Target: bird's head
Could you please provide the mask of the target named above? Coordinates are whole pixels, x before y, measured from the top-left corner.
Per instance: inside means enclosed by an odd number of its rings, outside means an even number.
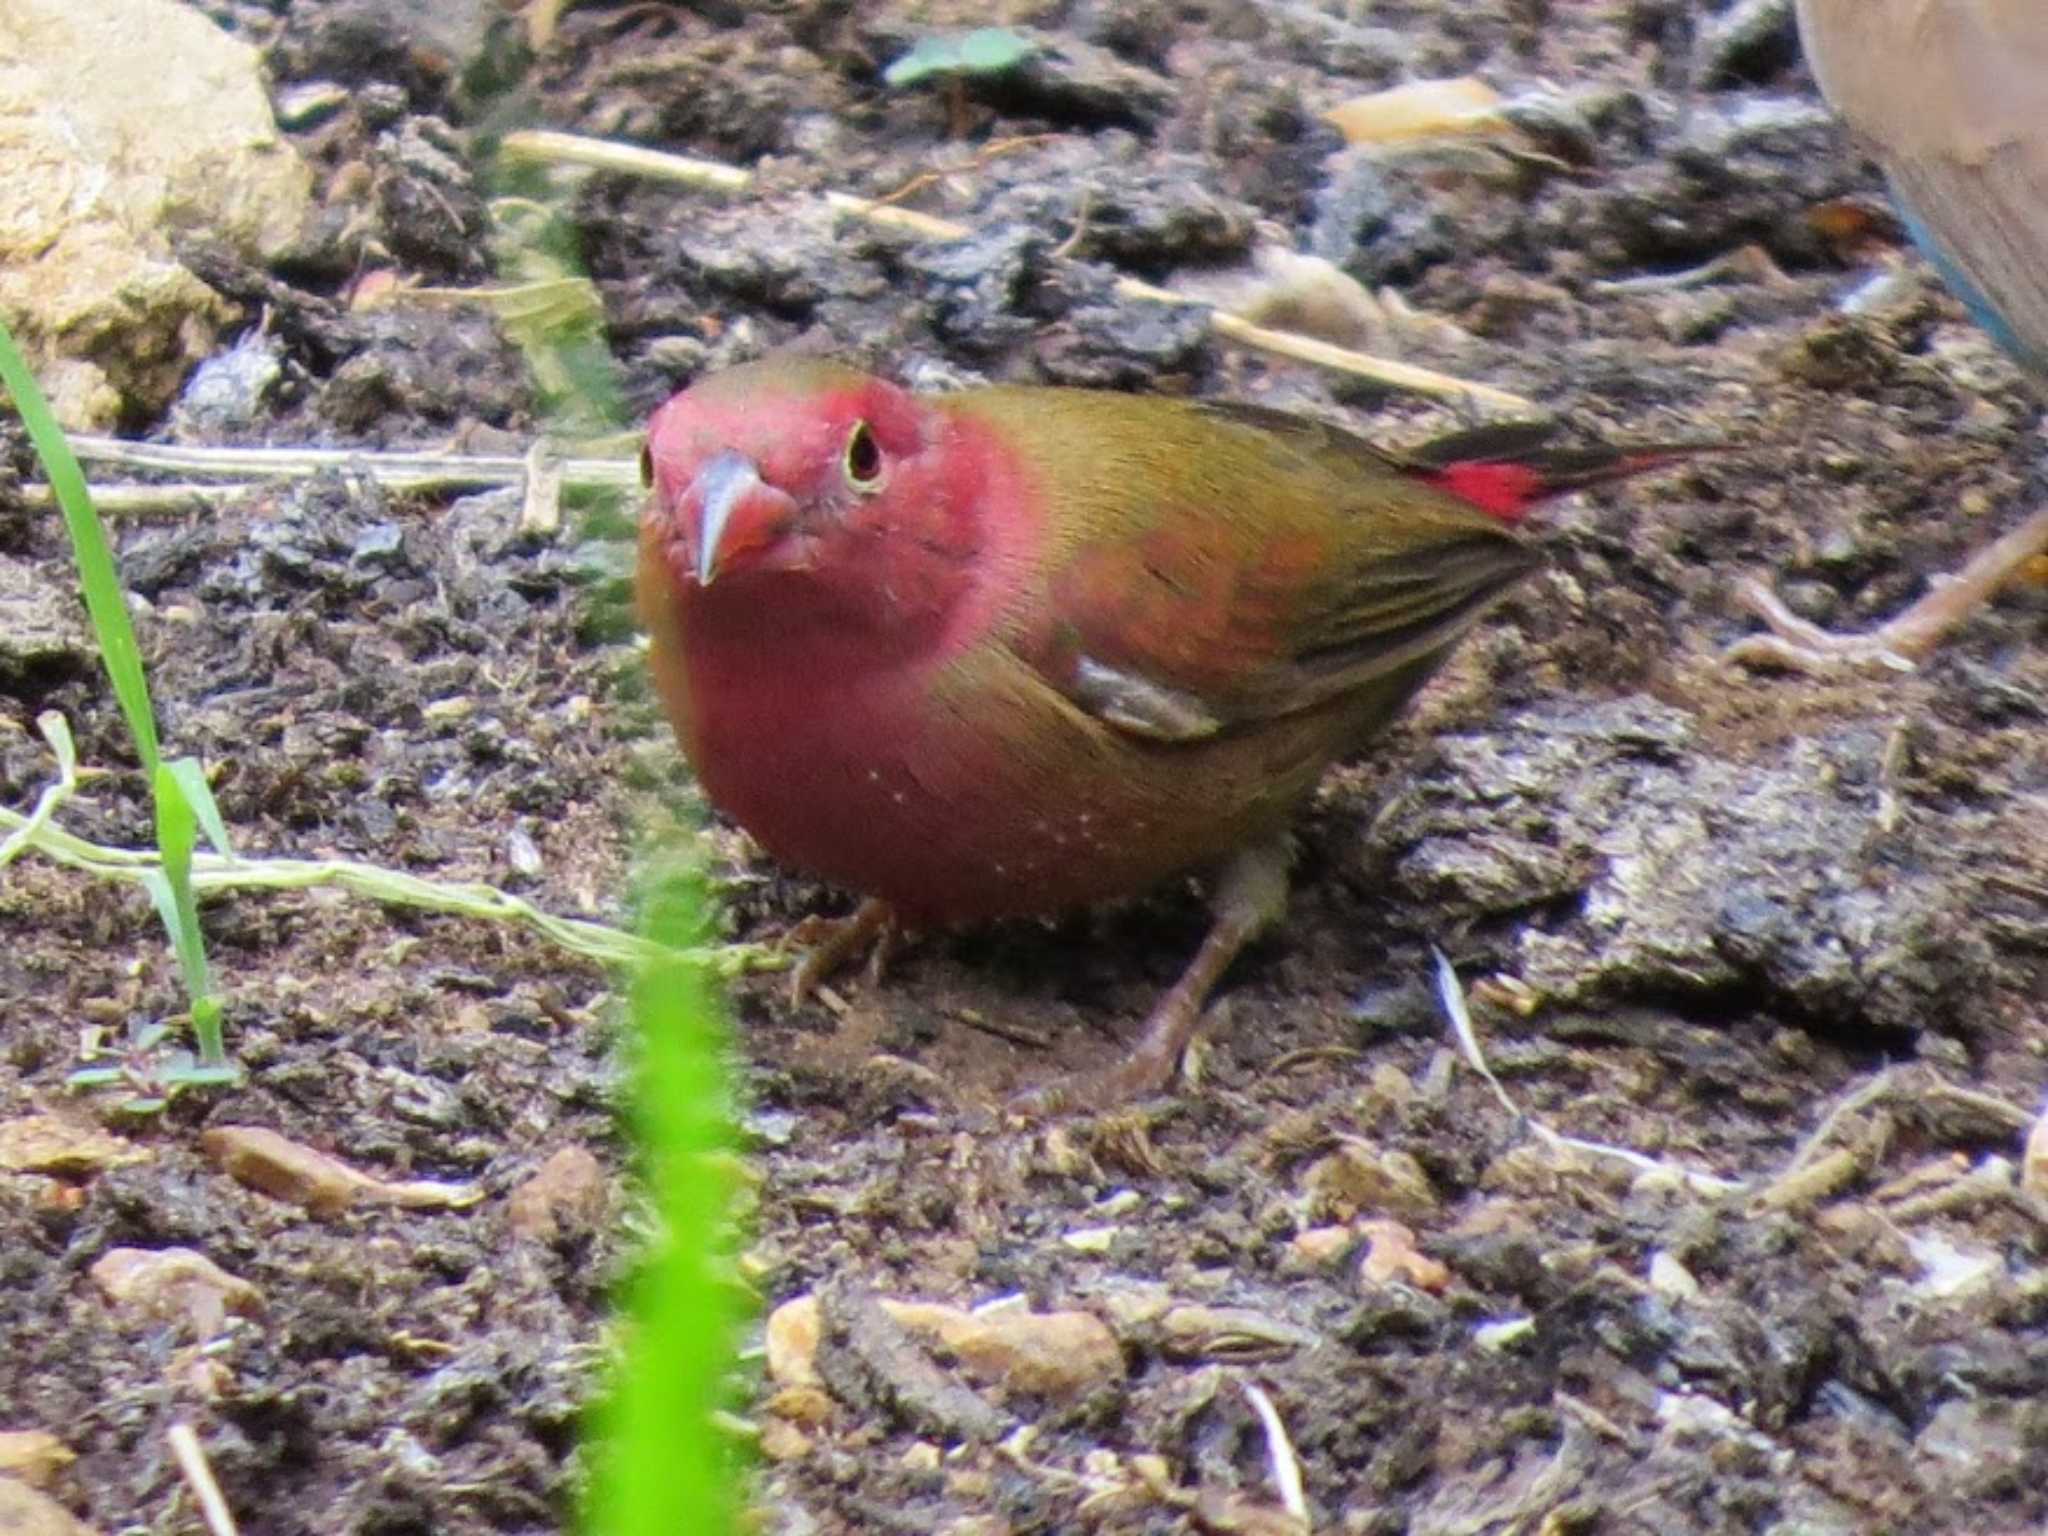
[[[947,510],[933,501],[933,458],[941,428],[930,411],[897,385],[837,365],[805,360],[769,360],[712,374],[671,399],[651,419],[642,456],[643,476],[651,493],[645,516],[673,580],[706,589],[717,583],[750,585],[752,577],[775,572],[822,573],[893,542],[887,533],[915,531],[926,544]]]

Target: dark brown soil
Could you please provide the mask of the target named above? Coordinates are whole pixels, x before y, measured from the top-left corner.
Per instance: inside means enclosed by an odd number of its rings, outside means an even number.
[[[1255,1383],[1296,1452],[1317,1532],[2020,1532],[2048,1521],[2048,1208],[2012,1178],[2048,1076],[2048,598],[2022,583],[1915,673],[1812,679],[1724,667],[1741,575],[1769,572],[1802,614],[1850,629],[1881,620],[2041,497],[2040,405],[1918,262],[1853,314],[1842,300],[1895,253],[1875,179],[1814,96],[1786,16],[1664,3],[1384,3],[581,5],[523,78],[496,8],[441,6],[429,32],[381,0],[209,5],[266,51],[280,91],[331,80],[346,100],[295,134],[337,201],[300,258],[267,275],[200,251],[194,264],[268,325],[280,382],[240,417],[181,410],[145,434],[190,442],[524,446],[543,421],[516,351],[478,314],[426,303],[352,308],[350,285],[378,267],[436,286],[485,281],[491,135],[545,125],[752,165],[762,189],[741,201],[612,176],[589,178],[571,204],[633,414],[703,371],[802,339],[919,383],[979,377],[1154,389],[1335,411],[1395,443],[1459,424],[1454,412],[1208,338],[1198,313],[1117,298],[1112,283],[1240,264],[1263,221],[1459,332],[1406,329],[1385,342],[1413,361],[1517,392],[1610,435],[1729,438],[1745,448],[1547,514],[1553,568],[1498,612],[1373,758],[1334,774],[1306,824],[1290,921],[1234,970],[1197,1085],[1114,1117],[1023,1127],[994,1112],[1009,1092],[1108,1062],[1202,931],[1198,894],[1171,890],[1102,914],[923,938],[885,978],[792,1011],[775,976],[734,991],[760,1197],[751,1266],[767,1306],[822,1287],[971,1306],[1014,1294],[1110,1322],[1127,1374],[1074,1402],[975,1388],[1014,1437],[993,1445],[877,1389],[769,1442],[757,1497],[773,1532],[1281,1531]],[[177,973],[144,895],[29,856],[0,878],[0,1123],[43,1112],[118,1129],[147,1159],[95,1174],[0,1173],[0,1430],[48,1429],[78,1456],[52,1490],[96,1529],[196,1529],[164,1432],[192,1424],[246,1532],[539,1531],[566,1524],[612,1279],[631,1255],[614,980],[524,931],[320,894],[235,895],[206,912],[244,1083],[138,1118],[66,1087],[87,1029],[121,1036],[180,1008]],[[522,535],[516,496],[388,497],[340,475],[121,530],[167,742],[208,762],[241,851],[350,857],[448,880],[487,879],[560,914],[624,921],[633,822],[644,794],[690,802],[620,618],[618,530]],[[76,638],[0,657],[0,793],[26,808],[53,771],[31,722],[60,709],[96,769],[63,822],[102,843],[147,842],[144,791],[93,655]],[[1399,80],[1470,73],[1523,102],[1539,154],[1479,153],[1390,170],[1345,158],[1322,109]],[[480,1204],[318,1216],[230,1180],[199,1146],[220,1125],[267,1126],[382,1178],[478,1182]],[[115,1308],[89,1274],[111,1248],[191,1247],[262,1291],[261,1312],[201,1326]],[[1388,1213],[1332,1170],[1388,1159],[1422,1178],[1394,1211],[1449,1276],[1434,1292],[1307,1252],[1302,1231]],[[1029,25],[1039,60],[957,101],[879,79],[922,24]],[[734,935],[769,938],[847,898],[795,880],[713,827]],[[1456,961],[1493,1068],[1526,1116],[1665,1166],[1551,1147],[1459,1061],[1433,989],[1432,944]],[[597,1154],[611,1199],[532,1236],[508,1197],[563,1147]],[[903,201],[977,231],[941,246],[832,218],[825,190],[884,195],[935,172]],[[54,592],[71,580],[56,526],[0,500],[0,556]],[[1155,1324],[1170,1302],[1248,1309],[1286,1341],[1169,1343]],[[1767,257],[1691,283],[1641,284],[1752,247]],[[1803,1191],[1776,1182],[1818,1154],[1836,1173]],[[1131,1458],[1164,1457],[1169,1486],[1147,1493]],[[1805,1152],[1830,1109],[1891,1073]]]

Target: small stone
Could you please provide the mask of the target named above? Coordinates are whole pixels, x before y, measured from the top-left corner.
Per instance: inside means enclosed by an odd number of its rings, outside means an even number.
[[[280,90],[276,95],[275,108],[279,124],[293,130],[312,127],[347,105],[350,99],[349,91],[334,81],[308,81]]]
[[[264,410],[269,393],[283,375],[283,348],[276,338],[260,331],[251,331],[230,348],[204,359],[189,377],[172,411],[177,435],[205,442],[251,431]]]
[[[814,1442],[800,1429],[785,1419],[771,1418],[762,1423],[758,1444],[762,1456],[769,1461],[784,1463],[799,1460],[811,1453]]]
[[[95,1536],[94,1530],[76,1519],[61,1505],[47,1495],[12,1477],[0,1476],[0,1531],[10,1536]]]
[[[959,1503],[986,1502],[995,1495],[995,1482],[987,1471],[978,1467],[955,1467],[947,1473],[944,1492],[948,1498]],[[971,1517],[946,1528],[950,1536],[1009,1536],[1015,1528],[999,1517]]]
[[[807,1428],[818,1428],[829,1422],[836,1411],[833,1399],[822,1387],[808,1386],[783,1387],[772,1394],[762,1405],[765,1412]]]
[[[814,1294],[806,1293],[781,1304],[771,1312],[764,1327],[764,1340],[769,1378],[783,1387],[822,1387],[823,1383],[816,1367],[816,1359],[821,1337],[822,1321],[818,1300]]]
[[[1002,1305],[972,1312],[933,1304],[883,1302],[885,1310],[907,1329],[933,1339],[958,1359],[970,1376],[1016,1391],[1057,1398],[1071,1397],[1124,1376],[1122,1351],[1108,1327],[1091,1313],[1073,1310],[1040,1313],[1018,1306]]]
[[[0,1171],[48,1174],[55,1177],[78,1178],[149,1160],[151,1153],[97,1126],[81,1123],[54,1114],[34,1114],[0,1122]]]
[[[387,1181],[359,1171],[338,1159],[261,1126],[215,1126],[200,1134],[201,1149],[221,1168],[244,1185],[301,1206],[316,1216],[333,1216],[353,1205],[391,1205],[413,1209],[457,1209],[480,1202],[484,1194],[477,1186],[424,1180]]]
[[[173,236],[180,229],[200,230],[256,259],[275,257],[295,239],[310,205],[310,172],[274,125],[257,49],[178,0],[99,0],[81,7],[61,0],[15,0],[0,9],[0,119],[8,123],[7,255],[0,262],[0,316],[13,330],[62,423],[75,429],[111,425],[125,409],[153,413],[166,403],[232,312],[219,295],[173,258]]]
[[[1309,1167],[1302,1182],[1316,1210],[1345,1221],[1363,1212],[1389,1212],[1406,1216],[1424,1216],[1436,1211],[1439,1202],[1425,1171],[1412,1155],[1397,1149],[1380,1149],[1359,1138],[1343,1137],[1337,1149]]]
[[[2036,1118],[2027,1136],[2020,1165],[2019,1182],[2021,1188],[2037,1197],[2048,1198],[2048,1109],[2044,1109]]]
[[[0,679],[41,672],[83,674],[96,665],[97,650],[78,611],[75,596],[57,588],[28,563],[0,555]]]
[[[1660,1249],[1652,1254],[1648,1268],[1648,1282],[1654,1293],[1671,1302],[1689,1302],[1697,1299],[1701,1293],[1700,1284],[1683,1263],[1668,1251]]]
[[[0,1431],[0,1476],[16,1478],[34,1488],[47,1488],[56,1475],[77,1458],[55,1435],[43,1430],[17,1431]]]
[[[565,1229],[592,1229],[602,1221],[609,1202],[603,1167],[589,1150],[577,1144],[556,1150],[528,1179],[511,1192],[507,1205],[507,1220],[514,1233],[529,1240],[547,1241]]]
[[[225,1271],[201,1253],[186,1247],[160,1249],[114,1248],[92,1265],[90,1276],[112,1302],[164,1321],[188,1323],[195,1335],[203,1339],[217,1335],[228,1314],[250,1316],[261,1310],[261,1292],[253,1285]]]
[[[1488,1322],[1474,1329],[1473,1342],[1478,1347],[1489,1352],[1499,1352],[1534,1334],[1535,1326],[1533,1319],[1525,1316]]]
[[[1347,1225],[1327,1225],[1308,1229],[1298,1234],[1289,1245],[1289,1259],[1296,1267],[1312,1269],[1325,1267],[1340,1261],[1356,1242],[1356,1234]]]
[[[1370,1244],[1360,1264],[1360,1278],[1368,1284],[1402,1283],[1433,1294],[1441,1294],[1451,1283],[1452,1273],[1445,1264],[1420,1252],[1415,1245],[1415,1234],[1402,1223],[1387,1218],[1360,1223],[1357,1233]]]

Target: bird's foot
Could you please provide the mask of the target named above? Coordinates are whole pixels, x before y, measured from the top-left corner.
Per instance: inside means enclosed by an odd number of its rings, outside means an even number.
[[[1178,985],[1150,1014],[1139,1042],[1119,1061],[1104,1071],[1071,1073],[1040,1087],[1016,1095],[1005,1105],[1010,1114],[1030,1120],[1070,1113],[1094,1113],[1162,1092],[1173,1082],[1183,1055],[1203,1020],[1199,999],[1185,1007],[1174,1006],[1182,991]]]
[[[1952,627],[1977,609],[2024,564],[2048,551],[2048,508],[2042,508],[2009,533],[1982,549],[1959,571],[1881,627],[1861,634],[1835,634],[1793,614],[1764,582],[1749,579],[1738,588],[1737,597],[1764,621],[1770,632],[1748,636],[1723,651],[1723,660],[1812,672],[1856,669],[1876,665],[1899,671],[1912,671]]]
[[[1073,1074],[1014,1097],[1007,1106],[1010,1113],[1027,1118],[1105,1109],[1165,1089],[1173,1080],[1184,1053],[1199,1028],[1207,1000],[1237,954],[1284,913],[1292,851],[1286,837],[1243,849],[1222,872],[1212,900],[1215,918],[1201,946],[1177,982],[1154,1007],[1134,1048],[1107,1071]]]
[[[896,914],[888,902],[869,897],[851,914],[842,918],[810,917],[803,920],[782,941],[787,946],[804,948],[805,952],[792,971],[789,998],[791,1008],[800,1006],[818,986],[864,950],[867,955],[867,977],[871,987],[879,982],[900,934]]]

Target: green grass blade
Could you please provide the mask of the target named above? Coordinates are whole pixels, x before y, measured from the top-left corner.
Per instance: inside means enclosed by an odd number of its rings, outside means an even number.
[[[197,760],[187,758],[171,765],[163,762],[145,670],[112,550],[69,442],[5,326],[0,324],[0,382],[12,398],[62,512],[96,642],[140,760],[150,778],[162,868],[144,882],[170,936],[185,981],[203,1068],[226,1070],[221,1001],[213,995],[191,879],[192,857],[200,825],[223,856],[230,854],[225,826]]]
[[[192,883],[192,856],[198,840],[199,818],[186,796],[181,776],[172,764],[159,762],[152,779],[158,849],[163,864],[143,882],[169,933],[186,985],[202,1067],[217,1068],[227,1066],[219,1002],[212,994],[210,974]]]
[[[228,831],[213,795],[203,767],[196,757],[186,756],[164,763],[164,769],[176,786],[182,799],[215,850],[224,858],[233,858]]]
[[[0,382],[12,398],[61,509],[79,571],[85,602],[101,655],[145,771],[154,772],[161,755],[140,651],[111,549],[90,497],[86,480],[64,434],[7,329],[0,324]]]
[[[634,986],[633,1011],[640,1062],[634,1103],[647,1183],[658,1214],[658,1233],[626,1297],[627,1349],[609,1399],[597,1417],[592,1486],[583,1529],[591,1536],[730,1536],[736,1531],[741,1469],[713,1417],[726,1395],[739,1317],[735,1286],[721,1270],[735,1244],[729,1160],[735,1143],[729,1117],[723,1011],[703,966],[672,960],[647,966]],[[668,881],[650,904],[643,931],[664,946],[691,946],[705,941],[704,895],[696,880],[680,877]]]
[[[592,1475],[580,1527],[589,1536],[731,1536],[737,1531],[744,1466],[714,1417],[730,1391],[741,1303],[729,1260],[737,1245],[730,1166],[735,1144],[725,1069],[725,1020],[713,970],[699,958],[717,941],[707,922],[708,896],[700,875],[666,869],[657,847],[644,860],[640,934],[649,953],[631,992],[635,1054],[634,1127],[657,1229],[622,1300],[625,1348],[606,1400],[593,1414],[588,1446]],[[520,285],[495,296],[502,323],[525,357],[544,414],[554,428],[584,434],[623,422],[625,403],[597,295],[582,268],[576,223],[553,207],[546,176],[500,164],[494,179],[495,252],[500,273]],[[606,518],[632,529],[625,495],[584,501],[585,535]]]

